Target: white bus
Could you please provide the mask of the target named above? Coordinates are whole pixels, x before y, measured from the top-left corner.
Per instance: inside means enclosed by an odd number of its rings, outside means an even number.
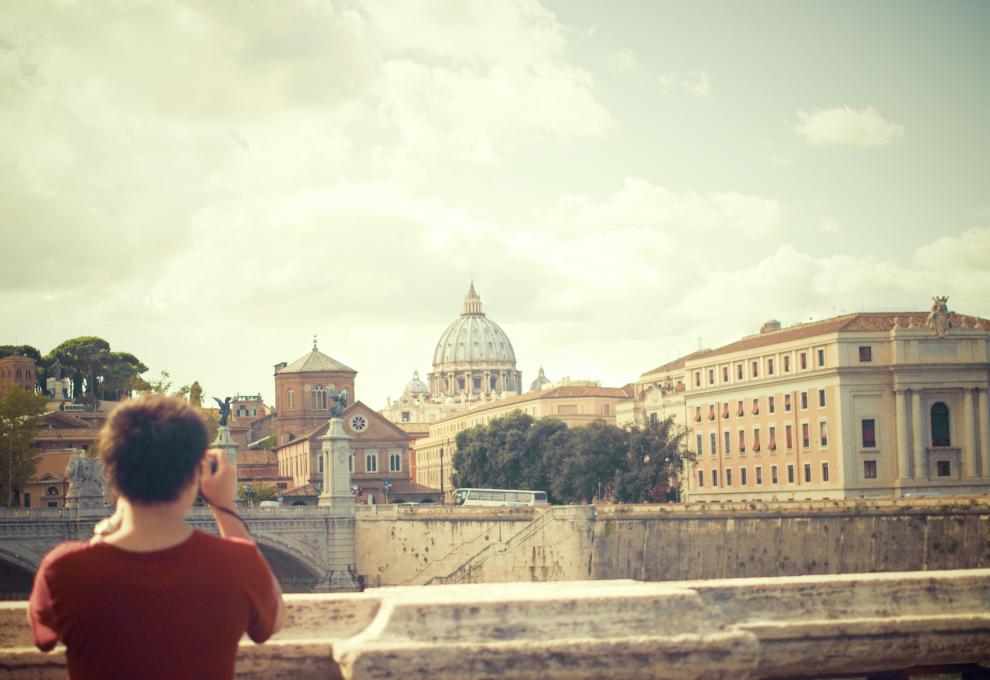
[[[454,505],[506,506],[535,506],[548,504],[546,492],[542,491],[467,488],[457,489],[454,495]]]

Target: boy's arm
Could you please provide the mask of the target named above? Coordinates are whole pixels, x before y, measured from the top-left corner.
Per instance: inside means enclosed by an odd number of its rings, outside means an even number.
[[[201,493],[211,506],[212,513],[221,535],[226,538],[237,538],[252,542],[254,541],[242,519],[236,515],[234,499],[236,491],[236,471],[228,463],[222,451],[212,449],[207,452],[202,463]],[[279,631],[285,623],[287,612],[279,583],[271,573],[272,587],[277,609],[272,635]]]

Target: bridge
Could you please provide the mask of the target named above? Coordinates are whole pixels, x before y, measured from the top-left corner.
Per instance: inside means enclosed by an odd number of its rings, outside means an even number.
[[[335,589],[333,566],[353,562],[354,546],[354,515],[320,507],[293,507],[289,508],[251,508],[240,511],[252,535],[286,592],[328,592]],[[0,509],[0,592],[11,596],[28,592],[35,572],[43,556],[58,543],[68,540],[88,540],[92,535],[95,524],[110,513],[110,507],[100,508],[21,509]],[[218,533],[209,509],[196,507],[188,511],[187,518],[193,527],[208,533]]]

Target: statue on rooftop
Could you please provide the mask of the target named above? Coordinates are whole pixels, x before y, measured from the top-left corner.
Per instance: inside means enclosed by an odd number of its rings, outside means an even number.
[[[933,335],[939,338],[943,338],[952,326],[951,322],[950,313],[947,307],[948,296],[939,297],[937,296],[932,298],[933,304],[925,325],[930,329]]]
[[[330,418],[340,418],[347,407],[349,402],[349,395],[347,390],[343,389],[338,393],[332,389],[328,389],[328,396],[331,402],[330,411]]]
[[[214,400],[218,405],[220,413],[219,424],[221,426],[227,426],[228,419],[230,414],[230,407],[231,397],[227,396],[223,402],[219,398],[213,397]]]

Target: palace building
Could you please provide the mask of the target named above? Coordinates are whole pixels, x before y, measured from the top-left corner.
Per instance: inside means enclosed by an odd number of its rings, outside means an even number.
[[[636,383],[633,397],[619,404],[619,424],[672,417],[687,430],[687,446],[695,458],[686,471],[683,490],[686,500],[794,499],[986,494],[990,487],[990,320],[948,312],[945,298],[937,298],[931,313],[859,313],[783,328],[775,321],[765,323],[760,333],[712,350],[701,350],[644,373]]]

